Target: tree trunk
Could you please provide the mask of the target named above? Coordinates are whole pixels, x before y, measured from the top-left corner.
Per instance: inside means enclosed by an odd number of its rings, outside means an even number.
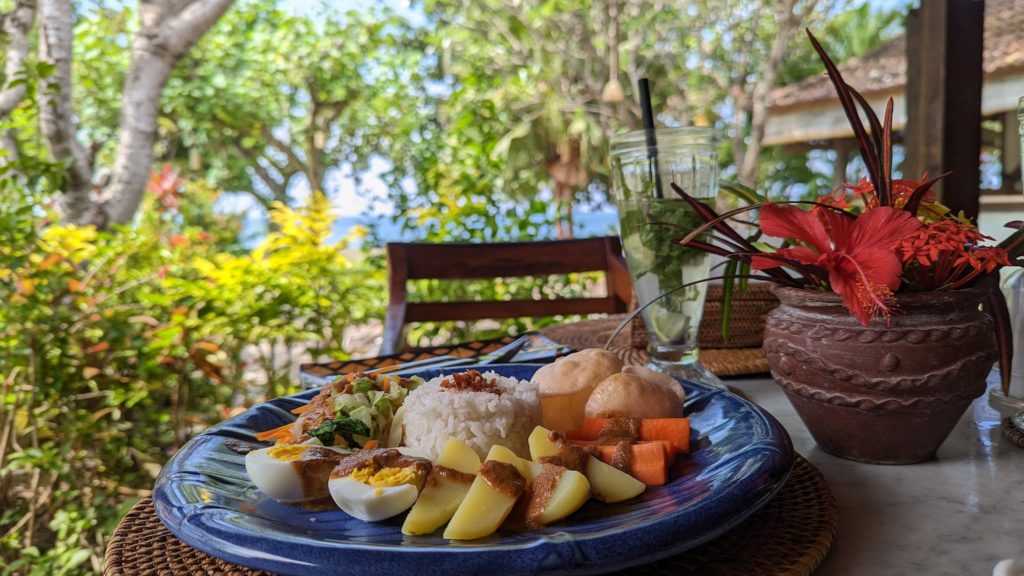
[[[0,16],[1,29],[7,40],[7,46],[4,73],[5,85],[0,86],[0,119],[6,118],[18,105],[22,99],[27,86],[23,83],[13,86],[8,86],[22,75],[29,48],[29,33],[35,20],[36,4],[35,0],[19,0],[11,11]],[[0,133],[0,160],[0,168],[18,159],[18,146],[13,130],[5,130]]]
[[[758,160],[761,152],[767,114],[768,95],[774,85],[778,70],[784,60],[786,51],[797,25],[802,21],[804,15],[808,14],[813,10],[817,0],[809,1],[803,10],[797,10],[798,0],[788,0],[779,4],[775,18],[778,23],[778,30],[772,44],[761,74],[753,89],[749,104],[750,132],[741,157],[737,155],[738,177],[741,183],[750,187],[755,187],[757,183]]]
[[[7,40],[6,60],[4,70],[4,82],[8,85],[20,75],[23,70],[29,47],[29,33],[35,19],[36,0],[19,0],[15,5],[14,9],[2,16],[2,30]],[[12,87],[0,86],[0,118],[6,118],[20,102],[27,86],[23,83]]]
[[[149,176],[152,159],[152,149],[157,133],[160,95],[173,66],[172,57],[167,51],[154,45],[153,38],[140,29],[133,44],[131,66],[125,81],[119,130],[119,140],[113,171],[113,180],[103,199],[105,211],[113,223],[124,223],[130,220],[140,204]]]
[[[558,144],[556,156],[548,165],[548,172],[552,179],[554,198],[557,210],[556,221],[556,234],[559,239],[567,239],[572,237],[572,207],[574,190],[587,184],[587,173],[585,168],[582,164],[582,157],[581,144],[579,138],[571,138]]]
[[[73,36],[71,0],[38,0],[40,17],[40,59],[55,66],[54,73],[40,90],[40,128],[55,160],[68,162],[67,180],[58,201],[58,207],[65,221],[76,224],[93,224],[101,227],[109,223],[128,223],[138,208],[148,180],[152,161],[152,149],[156,136],[161,92],[176,62],[217,20],[230,6],[234,0],[143,0],[138,4],[140,27],[133,40],[130,70],[125,82],[121,110],[118,146],[109,187],[97,196],[92,189],[93,170],[86,150],[76,139],[77,128],[71,99],[72,89],[71,61]]]
[[[39,4],[40,18],[40,60],[54,65],[54,73],[40,85],[39,118],[41,131],[55,160],[68,162],[67,179],[63,187],[64,192],[59,199],[58,207],[62,215],[70,222],[76,224],[94,223],[102,214],[91,197],[92,170],[85,150],[76,139],[77,127],[71,100],[72,88],[72,6],[70,0],[41,0]]]
[[[119,132],[119,142],[113,170],[113,179],[103,198],[104,208],[112,223],[125,223],[131,220],[141,201],[149,176],[152,159],[152,148],[156,137],[161,93],[175,63],[216,21],[230,6],[234,0],[193,0],[183,7],[173,0],[150,2],[146,11],[140,3],[140,20],[142,25],[133,41],[131,66],[125,83]],[[179,11],[174,15],[166,13],[176,7]]]

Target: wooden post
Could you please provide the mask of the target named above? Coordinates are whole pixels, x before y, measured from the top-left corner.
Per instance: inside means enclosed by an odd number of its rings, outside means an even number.
[[[1009,193],[1021,191],[1021,139],[1018,129],[1017,111],[1010,111],[1003,114],[1002,119],[1002,128],[1003,126],[1001,151],[1002,167],[1002,190]]]
[[[984,0],[927,0],[909,14],[907,25],[907,101],[906,158],[903,172],[909,177],[918,177],[925,172],[932,176],[948,171],[952,172],[939,188],[943,202],[955,212],[962,210],[971,218],[977,218],[979,203],[981,136],[981,93],[983,78],[982,60],[984,21]]]
[[[846,139],[840,139],[835,141],[834,148],[835,146],[836,157],[834,163],[834,185],[838,187],[846,183],[846,178],[847,170],[852,149],[850,140]]]

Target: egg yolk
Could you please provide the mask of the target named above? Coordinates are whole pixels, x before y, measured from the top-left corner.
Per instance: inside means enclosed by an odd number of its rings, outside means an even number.
[[[301,458],[308,447],[303,445],[279,445],[271,448],[267,451],[268,456],[278,461],[289,462],[297,460]]]
[[[419,481],[419,475],[410,468],[386,467],[375,471],[373,467],[368,466],[363,468],[357,469],[351,474],[351,478],[374,487],[385,487],[398,486],[404,484],[417,484]]]

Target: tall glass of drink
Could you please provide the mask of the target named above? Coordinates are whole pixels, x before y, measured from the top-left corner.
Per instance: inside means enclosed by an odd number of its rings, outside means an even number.
[[[1018,131],[1020,136],[1021,142],[1022,177],[1022,183],[1024,183],[1024,95],[1019,99],[1018,116],[1017,114],[1018,122]]]
[[[718,386],[721,382],[699,362],[697,336],[706,294],[706,283],[687,284],[708,278],[711,261],[706,253],[678,245],[677,241],[701,224],[701,220],[674,190],[672,184],[713,205],[718,192],[717,145],[712,128],[686,127],[631,132],[614,137],[611,142],[612,182],[625,255],[639,304],[646,307],[642,313],[647,332],[650,367],[674,376]]]
[[[993,387],[989,397],[998,407],[1011,409],[1015,411],[1024,410],[1024,269],[1018,268],[1002,274],[1001,287],[1006,298],[1009,312],[1014,345],[1009,392],[1005,395],[1000,385]],[[1019,101],[1018,116],[1018,129],[1021,141],[1022,183],[1024,185],[1024,96]],[[999,374],[998,367],[994,374]]]

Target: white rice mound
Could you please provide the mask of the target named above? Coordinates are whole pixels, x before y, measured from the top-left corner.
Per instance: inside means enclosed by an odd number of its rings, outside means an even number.
[[[537,384],[487,371],[481,376],[506,390],[501,394],[463,390],[443,389],[439,386],[446,377],[437,377],[426,382],[411,392],[404,401],[402,420],[404,445],[436,462],[447,439],[454,437],[463,441],[483,459],[492,445],[499,444],[508,447],[521,457],[529,458],[528,436],[540,422],[540,411]]]

